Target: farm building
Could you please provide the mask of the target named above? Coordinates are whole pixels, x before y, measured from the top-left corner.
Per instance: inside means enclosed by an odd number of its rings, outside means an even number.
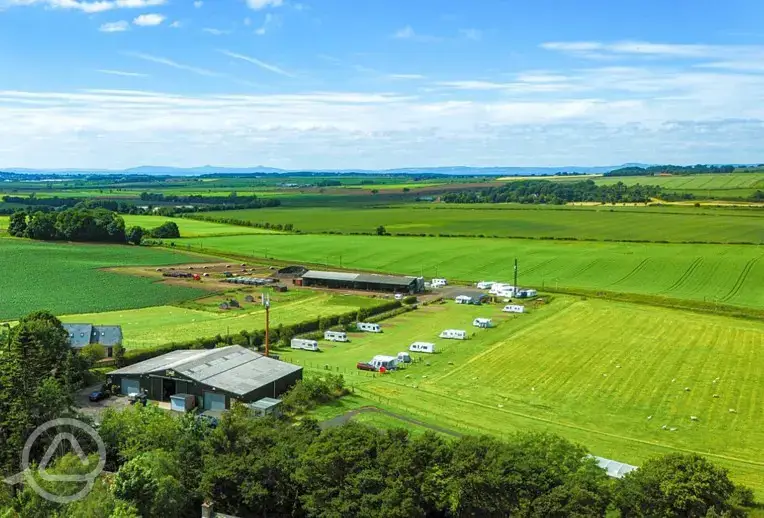
[[[70,346],[76,349],[81,349],[90,344],[99,344],[105,347],[107,357],[112,357],[113,353],[113,347],[117,345],[121,345],[123,340],[121,326],[98,326],[90,324],[62,324],[69,336]]]
[[[123,394],[146,392],[151,400],[170,401],[171,396],[178,394],[189,394],[195,396],[198,406],[205,410],[222,410],[230,408],[233,399],[248,403],[268,397],[277,398],[302,378],[302,367],[276,360],[237,345],[209,350],[178,350],[111,372],[107,381],[109,385],[117,385]]]
[[[342,272],[332,272],[311,270],[305,273],[301,279],[303,286],[311,286],[341,289],[346,289],[408,293],[418,293],[424,290],[424,279],[420,277],[403,276]]]
[[[639,469],[635,466],[626,464],[601,457],[591,456],[595,459],[599,467],[605,470],[610,477],[620,479],[630,472]]]

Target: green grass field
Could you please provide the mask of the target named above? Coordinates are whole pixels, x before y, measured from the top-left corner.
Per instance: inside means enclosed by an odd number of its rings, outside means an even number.
[[[217,308],[218,304],[229,297],[212,296],[205,299],[210,303],[207,310],[165,305],[136,309],[61,316],[61,321],[71,323],[85,323],[122,325],[125,349],[148,349],[164,344],[237,333],[243,330],[265,329],[265,311],[259,303],[245,303],[241,294],[237,299],[242,305],[242,309],[224,311]],[[369,307],[379,303],[380,299],[374,299],[350,296],[319,294],[305,290],[298,292],[292,292],[282,300],[273,303],[270,318],[273,327],[301,322],[323,316],[330,316],[357,310],[360,306]],[[193,307],[202,307],[195,302]]]
[[[612,240],[690,242],[696,241],[729,243],[733,242],[764,243],[764,210],[749,210],[646,207],[552,207],[502,204],[480,205],[413,204],[380,208],[340,207],[282,208],[202,213],[203,216],[231,218],[254,222],[291,223],[302,232],[311,233],[334,231],[345,233],[373,233],[380,224],[391,234],[423,234],[478,235],[503,237],[566,238],[589,240]]]
[[[632,304],[558,296],[547,305],[515,317],[502,315],[498,306],[460,306],[452,303],[424,308],[383,322],[383,334],[352,334],[350,344],[321,344],[323,352],[289,351],[282,355],[320,373],[326,364],[346,375],[362,397],[457,430],[503,435],[520,430],[544,430],[558,433],[587,446],[595,454],[638,465],[650,456],[671,451],[699,452],[731,470],[734,477],[760,491],[764,490],[764,408],[759,403],[764,396],[764,375],[759,367],[764,361],[764,323]],[[417,339],[435,342],[440,352],[434,355],[417,355],[423,360],[391,375],[374,375],[353,369],[356,361],[367,361],[375,354],[396,354]],[[470,323],[475,316],[492,316],[498,327],[479,331],[466,342],[440,340],[437,335],[444,328],[472,329]]]
[[[12,320],[35,310],[46,309],[58,314],[80,312],[104,311],[174,303],[197,297],[206,292],[197,289],[159,284],[150,279],[103,271],[104,267],[165,265],[204,261],[198,257],[168,250],[108,245],[81,245],[40,242],[3,238],[0,243],[0,320]]]
[[[764,309],[764,247],[744,245],[704,245],[548,241],[538,240],[484,239],[313,235],[261,235],[178,240],[178,245],[193,250],[216,251],[244,256],[270,257],[297,262],[306,262],[350,269],[356,268],[430,277],[442,276],[469,281],[491,280],[508,282],[512,280],[512,263],[516,257],[519,261],[519,279],[522,284],[536,287],[571,288],[639,294]]]

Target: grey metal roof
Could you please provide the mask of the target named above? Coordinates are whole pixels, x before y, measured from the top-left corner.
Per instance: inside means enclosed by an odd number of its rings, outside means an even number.
[[[117,345],[121,345],[123,337],[121,326],[93,326],[91,343],[98,343],[105,346],[110,347]]]
[[[112,374],[140,374],[163,373],[168,370],[173,370],[193,380],[233,394],[244,395],[302,369],[301,367],[267,357],[238,345],[203,351],[191,350],[175,351],[113,372]]]
[[[64,328],[69,335],[70,346],[74,348],[83,348],[91,343],[91,336],[93,328],[92,324],[63,324]]]
[[[378,284],[399,285],[407,286],[416,281],[417,277],[405,276],[395,276],[376,274],[358,274],[356,280],[358,282],[374,283]]]
[[[272,398],[267,398],[267,397],[259,400],[248,405],[249,406],[254,409],[259,409],[266,410],[281,404],[281,400]]]
[[[638,469],[637,466],[630,465],[616,461],[596,456],[592,456],[600,467],[606,470],[608,476],[615,478],[622,478],[631,471]]]
[[[359,274],[355,273],[341,272],[333,272],[311,270],[307,272],[301,277],[309,279],[326,280],[331,280],[354,281],[358,278]]]

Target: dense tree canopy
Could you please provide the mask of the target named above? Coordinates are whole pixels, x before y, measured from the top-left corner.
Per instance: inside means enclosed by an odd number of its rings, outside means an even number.
[[[556,182],[545,180],[525,180],[506,183],[498,187],[494,187],[481,191],[470,191],[449,193],[442,195],[442,200],[447,203],[504,203],[508,202],[538,204],[563,204],[573,202],[619,203],[623,202],[640,203],[649,201],[660,194],[660,188],[656,186],[642,185],[627,186],[620,182],[613,185],[597,185],[591,180],[571,182]]]
[[[712,174],[728,174],[734,172],[735,167],[731,165],[717,166],[700,164],[692,166],[660,165],[644,167],[631,166],[617,169],[604,174],[604,176],[648,176],[664,174],[677,175]]]
[[[26,237],[39,240],[61,240],[91,242],[102,242],[125,243],[125,227],[124,220],[114,212],[104,209],[95,209],[73,208],[55,212],[48,212],[38,211],[28,216],[25,212],[18,212],[13,215],[8,230],[9,234],[16,237]]]

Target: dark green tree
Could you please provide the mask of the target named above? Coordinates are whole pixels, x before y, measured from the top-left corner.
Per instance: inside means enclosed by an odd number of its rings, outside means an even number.
[[[381,225],[376,228],[376,234],[380,236],[386,235],[387,233],[386,228],[383,226]]]
[[[11,215],[8,226],[8,231],[9,235],[16,237],[24,237],[26,232],[27,226],[27,214],[23,211],[18,211]]]
[[[132,226],[127,230],[126,235],[126,241],[131,244],[140,245],[142,241],[145,231],[142,227],[138,226]]]
[[[151,237],[159,239],[170,238],[180,238],[180,232],[176,222],[169,221],[153,229],[150,232]]]

